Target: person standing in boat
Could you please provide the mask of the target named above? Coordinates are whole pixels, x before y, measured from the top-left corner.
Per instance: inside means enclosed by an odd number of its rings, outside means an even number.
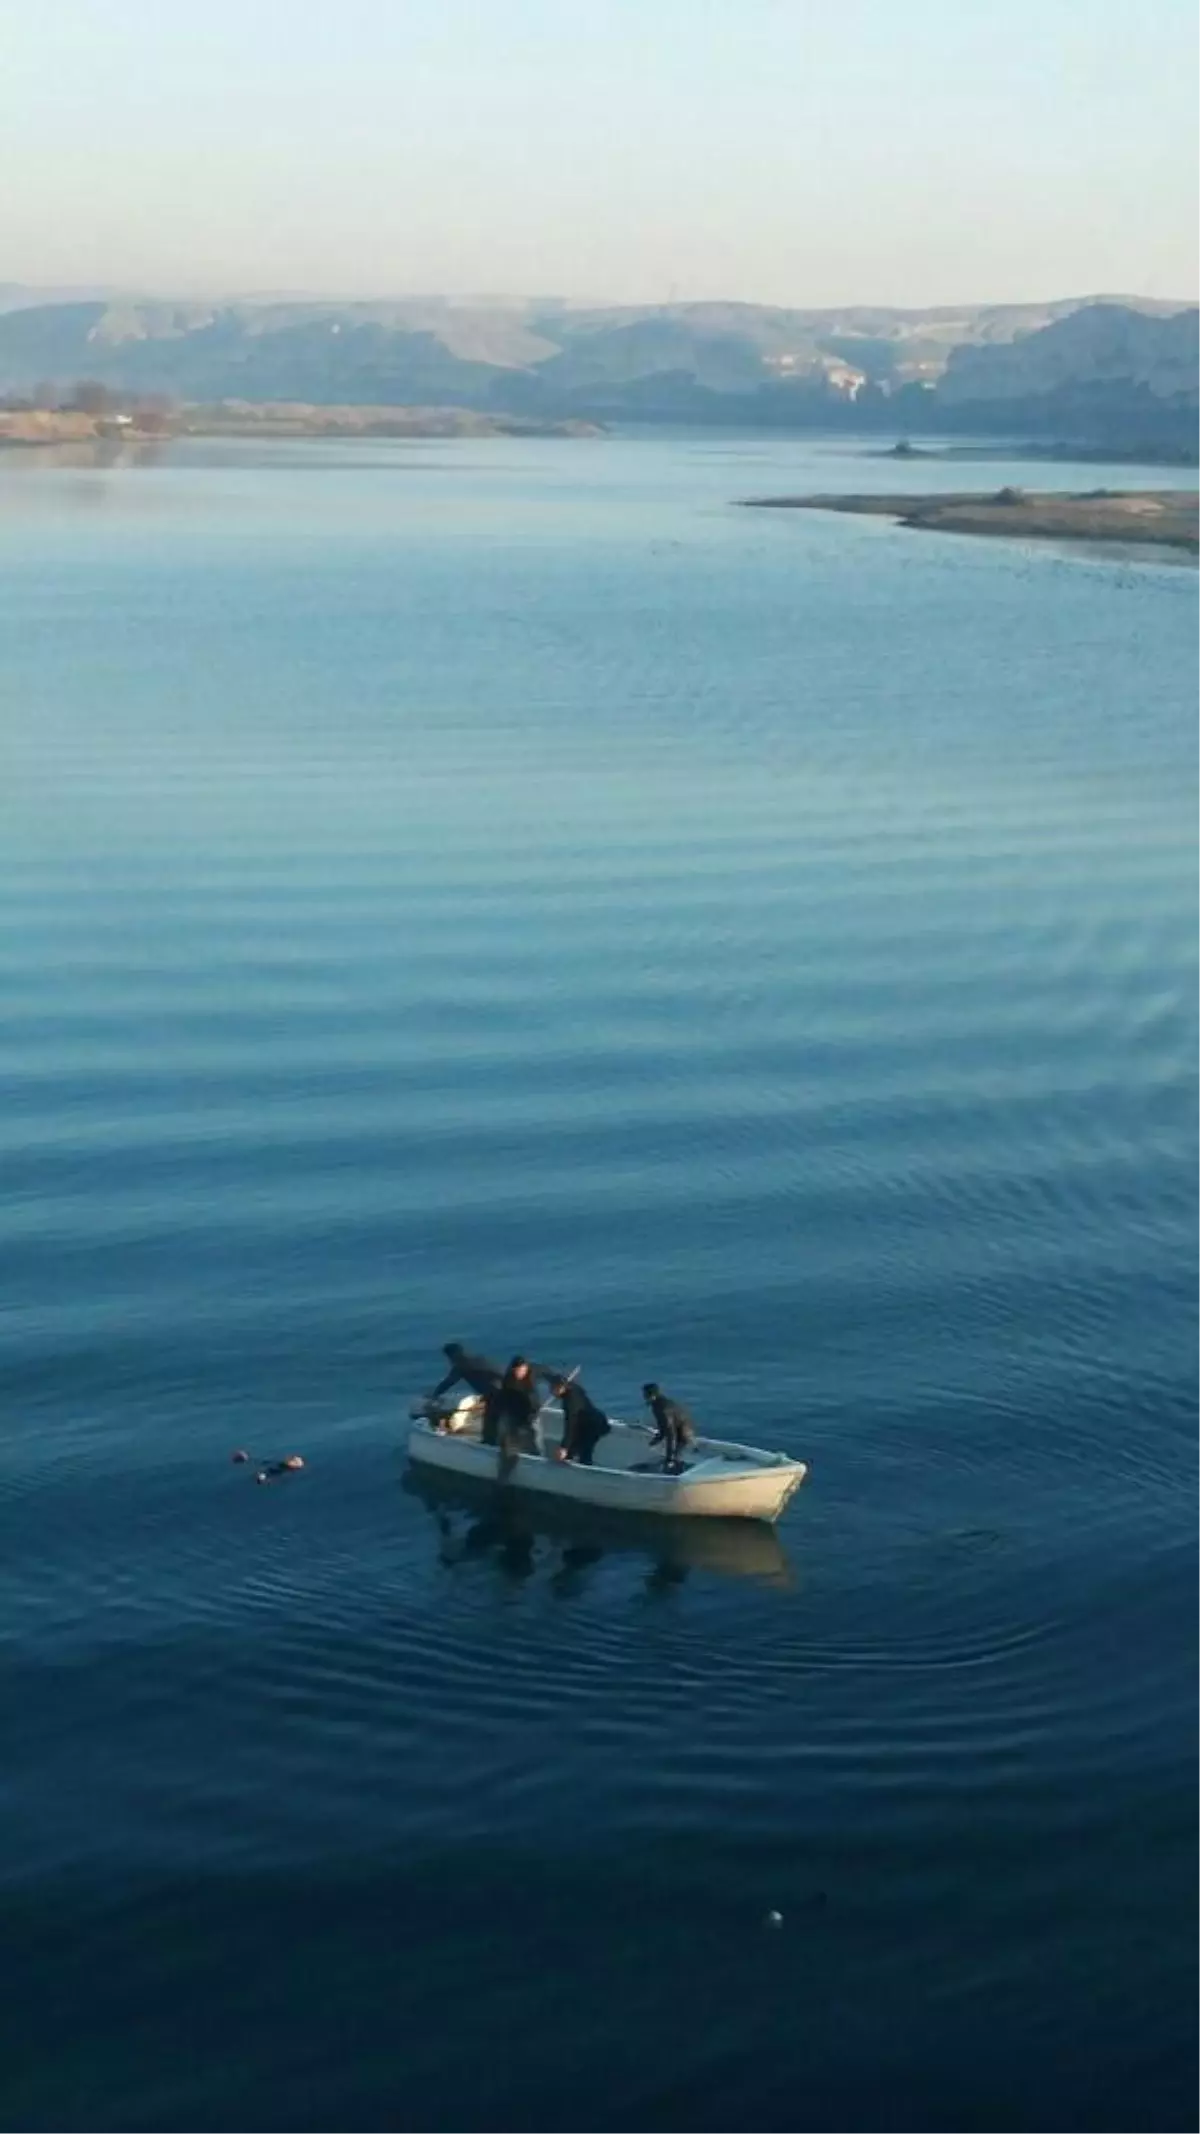
[[[559,1459],[591,1466],[596,1445],[611,1428],[608,1416],[594,1402],[577,1378],[535,1366],[547,1380],[551,1393],[561,1407],[564,1425]]]
[[[683,1405],[664,1394],[656,1382],[647,1382],[643,1387],[643,1396],[649,1407],[656,1427],[650,1441],[652,1445],[662,1443],[664,1447],[663,1472],[676,1475],[683,1470],[682,1452],[695,1439],[695,1427],[689,1412]]]
[[[482,1441],[486,1444],[496,1444],[500,1405],[500,1393],[505,1374],[501,1366],[486,1357],[468,1352],[461,1342],[454,1341],[443,1345],[450,1368],[430,1397],[434,1402],[456,1385],[463,1384],[483,1398]]]
[[[524,1356],[518,1355],[513,1358],[503,1374],[497,1395],[498,1431],[496,1440],[500,1448],[502,1469],[508,1468],[520,1453],[532,1453],[539,1450],[535,1424],[541,1408],[534,1368]]]

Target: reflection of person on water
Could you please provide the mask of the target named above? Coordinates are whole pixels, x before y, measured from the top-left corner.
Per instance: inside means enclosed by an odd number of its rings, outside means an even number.
[[[663,1471],[668,1474],[679,1474],[683,1467],[682,1454],[685,1447],[695,1440],[695,1428],[688,1410],[680,1403],[666,1396],[655,1382],[648,1382],[643,1387],[643,1396],[650,1408],[656,1427],[650,1441],[652,1445],[662,1443],[664,1447]]]
[[[592,1464],[596,1445],[611,1427],[607,1416],[594,1402],[577,1378],[569,1378],[564,1374],[535,1366],[547,1378],[551,1393],[560,1405],[563,1417],[563,1433],[559,1459],[588,1466]]]

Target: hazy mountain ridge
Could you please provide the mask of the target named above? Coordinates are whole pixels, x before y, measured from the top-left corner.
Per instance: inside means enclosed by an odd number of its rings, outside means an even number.
[[[1197,309],[1135,300],[1064,299],[1053,303],[904,309],[864,306],[819,310],[717,302],[582,309],[550,298],[487,302],[425,297],[355,303],[266,298],[225,303],[97,298],[25,304],[16,285],[0,285],[0,391],[14,396],[87,377],[135,393],[166,393],[181,399],[456,406],[530,416],[713,420],[904,429],[1014,428],[1104,441],[1181,448],[1195,430]]]
[[[1148,315],[1113,303],[1102,303],[1058,319],[1043,330],[1000,346],[961,346],[952,351],[940,388],[946,402],[996,401],[1058,391],[1065,385],[1126,383],[1147,389],[1157,399],[1195,399],[1200,361],[1200,312],[1193,308],[1165,316]]]

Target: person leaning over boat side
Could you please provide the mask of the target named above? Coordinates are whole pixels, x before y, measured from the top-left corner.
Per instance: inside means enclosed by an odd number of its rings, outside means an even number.
[[[682,1472],[682,1451],[695,1437],[694,1425],[688,1410],[681,1404],[665,1395],[655,1382],[647,1382],[642,1389],[644,1398],[650,1408],[656,1427],[650,1444],[664,1443],[663,1472],[670,1474]]]
[[[488,1358],[467,1352],[461,1342],[454,1341],[443,1345],[450,1368],[429,1398],[434,1402],[456,1385],[463,1384],[483,1398],[483,1412],[481,1433],[484,1444],[496,1444],[499,1412],[499,1397],[504,1373],[499,1365]]]
[[[547,1380],[551,1392],[560,1405],[564,1420],[563,1439],[558,1455],[559,1459],[591,1466],[596,1444],[611,1428],[608,1416],[594,1402],[578,1379],[536,1364],[534,1369]]]

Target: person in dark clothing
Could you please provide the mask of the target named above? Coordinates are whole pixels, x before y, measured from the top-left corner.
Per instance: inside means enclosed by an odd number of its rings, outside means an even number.
[[[503,1374],[497,1397],[498,1421],[498,1441],[503,1461],[510,1464],[518,1454],[539,1450],[534,1425],[541,1408],[534,1369],[527,1359],[519,1355],[514,1357]]]
[[[457,1384],[464,1383],[478,1394],[485,1395],[499,1385],[504,1374],[500,1366],[487,1358],[467,1352],[461,1342],[449,1342],[444,1349],[450,1368],[438,1385],[433,1390],[432,1398],[437,1399]]]
[[[596,1445],[611,1427],[607,1416],[593,1401],[578,1379],[570,1379],[556,1371],[543,1374],[548,1378],[551,1392],[560,1405],[565,1420],[559,1458],[591,1466]]]
[[[664,1444],[663,1472],[670,1474],[682,1472],[682,1451],[695,1440],[695,1428],[691,1417],[685,1406],[663,1394],[657,1383],[649,1382],[643,1386],[643,1396],[650,1408],[656,1427],[650,1444]]]
[[[466,1351],[462,1343],[456,1341],[445,1344],[444,1351],[450,1368],[430,1397],[434,1402],[456,1385],[464,1384],[483,1398],[482,1441],[486,1444],[496,1444],[500,1404],[499,1399],[504,1373],[501,1367],[489,1359]]]

